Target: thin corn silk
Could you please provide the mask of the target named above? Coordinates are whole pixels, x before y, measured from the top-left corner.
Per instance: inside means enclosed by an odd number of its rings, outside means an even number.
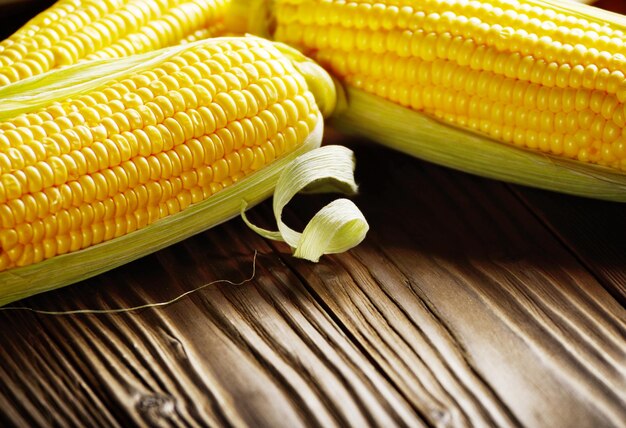
[[[609,168],[562,158],[502,143],[482,135],[448,125],[426,115],[357,89],[347,87],[348,107],[331,120],[331,125],[344,132],[363,136],[381,144],[427,161],[481,176],[518,184],[585,197],[622,202],[626,202],[626,174]]]
[[[57,316],[64,315],[107,315],[133,312],[145,309],[165,307],[175,303],[190,295],[202,290],[213,285],[222,284],[228,284],[234,286],[241,286],[253,280],[256,275],[257,252],[255,249],[252,265],[252,272],[249,277],[237,282],[225,279],[216,280],[199,286],[178,295],[170,299],[163,301],[143,304],[135,306],[123,308],[95,309],[87,309],[89,308],[58,311],[34,308],[25,306],[6,306],[0,307],[0,311],[25,311],[45,315],[53,315]]]
[[[316,262],[322,255],[343,252],[357,245],[364,239],[369,227],[363,215],[353,202],[347,199],[338,199],[328,204],[315,214],[301,233],[292,229],[282,221],[282,213],[284,208],[297,193],[303,190],[314,192],[341,192],[353,195],[358,189],[353,177],[354,165],[354,155],[350,150],[342,146],[326,146],[302,155],[287,167],[283,172],[277,183],[273,201],[273,209],[279,231],[271,231],[260,228],[251,223],[244,212],[246,205],[242,205],[242,218],[256,232],[269,239],[284,241],[294,249],[294,256]]]

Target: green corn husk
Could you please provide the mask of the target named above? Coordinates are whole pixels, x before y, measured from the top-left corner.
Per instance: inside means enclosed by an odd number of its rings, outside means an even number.
[[[626,203],[626,175],[613,169],[561,158],[512,146],[475,133],[445,124],[426,115],[357,89],[347,88],[348,106],[330,122],[337,129],[350,134],[360,135],[391,148],[430,162],[488,178],[574,195]]]
[[[226,221],[243,212],[242,206],[249,208],[268,198],[274,190],[279,178],[288,185],[274,196],[279,199],[290,198],[304,186],[297,187],[300,176],[312,169],[321,169],[328,172],[326,179],[337,178],[349,184],[342,189],[351,192],[357,191],[353,179],[354,159],[347,149],[336,156],[329,156],[328,152],[319,148],[323,133],[323,120],[321,113],[317,125],[303,143],[292,152],[227,187],[205,200],[138,230],[81,250],[57,256],[28,266],[13,268],[0,272],[0,306],[34,294],[54,289],[91,277],[151,253]],[[0,120],[37,109],[53,102],[88,90],[129,73],[148,69],[183,50],[200,43],[215,43],[209,40],[179,46],[119,60],[93,61],[40,75],[0,89]],[[367,233],[367,224],[356,207],[352,205],[330,215],[326,213],[313,223],[325,223],[329,218],[335,222],[320,228],[339,232],[343,250],[358,244]],[[335,88],[326,72],[298,53],[282,46],[277,46],[289,56],[311,85],[314,95],[321,100],[320,111],[332,111],[335,100]],[[313,242],[315,257],[299,256],[312,260],[322,254],[337,252]],[[310,246],[312,239],[305,237],[299,240],[285,239],[297,251],[300,246]],[[296,161],[300,168],[287,168]],[[273,239],[284,239],[281,233]],[[287,169],[288,174],[280,176]]]

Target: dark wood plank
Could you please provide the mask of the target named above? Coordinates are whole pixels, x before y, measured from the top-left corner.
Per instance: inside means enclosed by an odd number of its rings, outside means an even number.
[[[626,264],[626,228],[624,224],[626,217],[626,211],[622,204],[576,198],[564,195],[552,194],[529,189],[519,188],[518,192],[521,198],[552,231],[582,264],[593,273],[593,274],[622,305],[626,305],[626,273],[623,268]]]
[[[453,426],[499,425],[552,426],[556,420],[559,426],[617,426],[626,419],[626,347],[626,311],[527,207],[513,196],[505,185],[430,166],[403,156],[365,148],[358,150],[359,171],[377,172],[362,174],[360,204],[373,229],[366,242],[346,256],[328,259],[319,266],[285,259],[315,289],[316,294],[417,409],[433,424],[449,423]],[[623,214],[626,207],[617,205]]]
[[[58,317],[12,312],[0,313],[1,347],[13,351],[0,354],[4,383],[0,389],[1,416],[8,423],[18,425],[72,425],[81,420],[97,426],[165,425],[302,426],[420,425],[420,416],[324,312],[296,276],[271,251],[261,239],[253,235],[239,220],[85,283],[29,299],[25,303],[32,307],[63,309],[82,307],[126,307],[145,302],[165,300],[218,278],[242,279],[249,275],[254,249],[261,250],[255,280],[244,285],[217,284],[187,299],[165,308],[118,315],[78,315]]]

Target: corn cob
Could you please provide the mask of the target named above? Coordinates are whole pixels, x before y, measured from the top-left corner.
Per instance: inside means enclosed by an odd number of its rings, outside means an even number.
[[[202,41],[115,61],[91,61],[0,88],[0,272],[0,305],[38,291],[59,286],[93,275],[177,241],[239,213],[242,201],[253,205],[269,195],[281,168],[300,154],[320,145],[322,122],[320,111],[332,110],[334,86],[323,70],[296,52],[257,38],[227,38]],[[327,92],[312,94],[308,82],[314,90]]]
[[[0,86],[60,67],[91,59],[116,58],[146,52],[193,39],[201,35],[207,37],[215,35],[220,30],[226,9],[227,0],[60,0],[47,10],[35,17],[14,34],[0,43]]]
[[[268,25],[263,28],[252,21],[246,31],[266,32],[278,40],[292,45],[314,58],[347,85],[350,107],[335,123],[345,128],[372,136],[370,126],[393,126],[394,107],[376,100],[382,98],[398,106],[422,113],[436,121],[426,121],[432,144],[453,150],[474,133],[481,135],[484,141],[504,143],[541,155],[528,159],[546,166],[547,179],[529,182],[521,170],[518,177],[512,177],[505,162],[500,174],[491,167],[483,175],[574,193],[613,199],[626,199],[623,174],[626,169],[626,38],[623,17],[575,3],[534,0],[391,0],[382,3],[368,0],[276,0],[265,3],[253,2],[258,9],[265,5]],[[444,153],[435,159],[416,144],[395,143],[394,135],[382,135],[382,142],[413,154],[479,174],[483,170],[469,159],[451,162]],[[568,185],[562,186],[554,176],[565,169],[576,169],[575,176],[585,175],[575,189]],[[469,132],[445,133],[457,141],[443,146],[435,124],[446,124]],[[608,195],[593,187],[598,180],[611,181]],[[377,108],[391,116],[372,121]],[[354,95],[363,91],[374,97]],[[369,105],[354,105],[354,99]],[[509,151],[516,159],[520,153]],[[412,122],[425,120],[417,116]]]

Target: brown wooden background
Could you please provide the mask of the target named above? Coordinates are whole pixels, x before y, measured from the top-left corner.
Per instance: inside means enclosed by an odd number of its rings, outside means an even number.
[[[214,284],[168,307],[115,315],[44,316],[26,312],[0,312],[0,426],[241,426],[270,427],[323,426],[435,426],[626,427],[626,205],[581,199],[499,183],[444,169],[354,139],[333,137],[356,151],[361,192],[355,200],[370,221],[371,231],[363,244],[347,254],[325,257],[317,265],[291,258],[287,247],[260,239],[238,219],[89,281],[20,302],[38,309],[115,308],[165,300],[218,278],[239,281],[250,275],[254,251],[258,251],[256,278],[243,285]],[[299,198],[287,211],[289,224],[299,227],[328,197],[308,196]],[[1,16],[5,35],[43,4],[15,8]],[[250,213],[255,222],[271,227],[271,206],[267,202]]]

